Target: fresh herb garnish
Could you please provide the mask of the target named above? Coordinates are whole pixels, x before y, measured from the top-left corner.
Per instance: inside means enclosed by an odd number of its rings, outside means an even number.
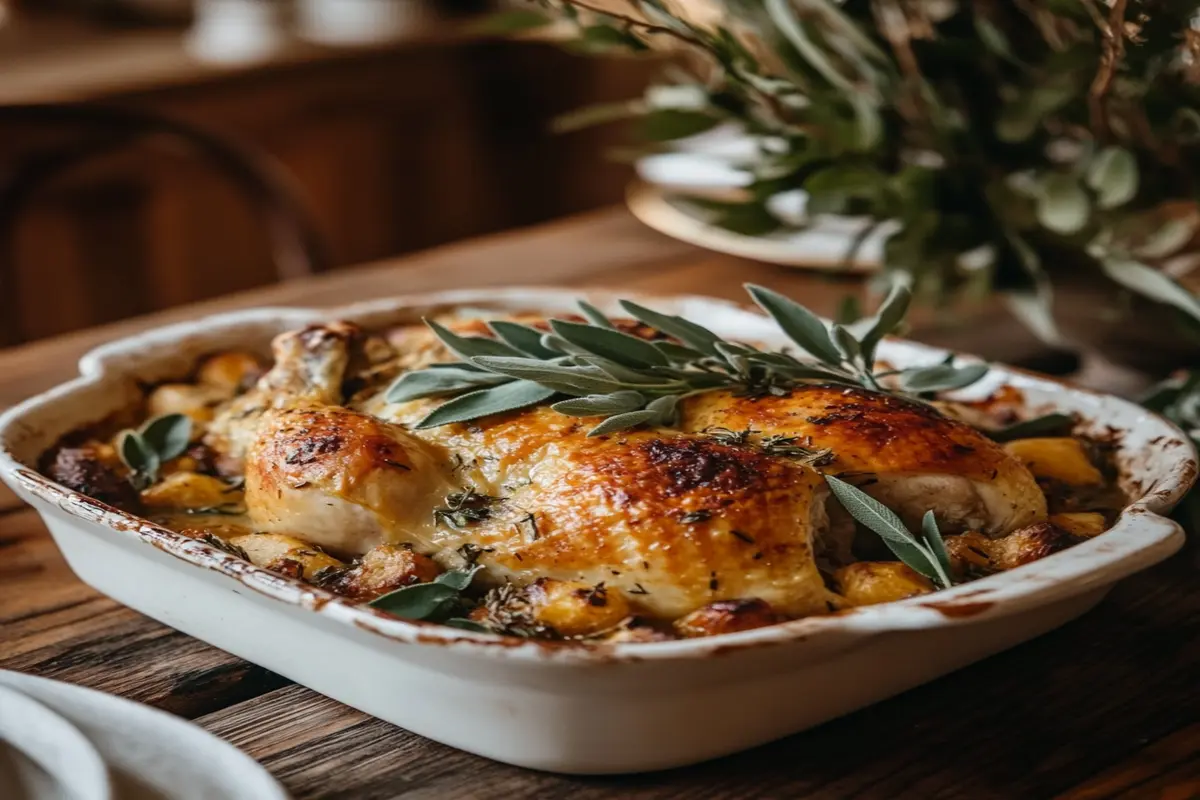
[[[494,552],[494,548],[486,547],[471,543],[465,543],[455,550],[466,564],[471,566],[475,565],[481,556],[487,553]]]
[[[506,583],[489,591],[483,601],[487,631],[526,638],[557,638],[559,634],[553,629],[536,621],[535,609],[526,590],[511,583]]]
[[[117,449],[120,458],[131,471],[129,482],[136,489],[140,491],[157,482],[162,465],[184,453],[189,446],[192,429],[192,421],[187,415],[175,413],[153,418],[145,422],[140,428],[123,431]]]
[[[494,505],[501,502],[501,498],[481,494],[470,489],[460,492],[454,492],[445,497],[446,506],[433,509],[434,522],[445,524],[457,530],[490,518]]]
[[[919,394],[962,388],[977,381],[987,372],[986,364],[953,365],[952,360],[934,365],[881,373],[875,371],[875,351],[882,338],[900,326],[912,296],[907,286],[896,285],[873,317],[848,326],[828,325],[797,302],[761,286],[748,285],[746,290],[802,351],[817,360],[802,360],[791,353],[764,351],[750,345],[725,341],[707,328],[678,316],[660,313],[626,300],[619,303],[635,320],[676,341],[650,341],[621,331],[591,305],[580,306],[588,323],[551,319],[549,334],[511,322],[495,321],[488,323],[497,338],[459,336],[433,320],[425,321],[436,336],[463,361],[405,373],[387,390],[388,402],[455,395],[417,423],[416,428],[428,428],[520,409],[560,397],[551,408],[569,416],[605,418],[588,432],[592,437],[647,425],[668,427],[676,424],[678,403],[687,396],[722,389],[753,396],[782,395],[807,382],[824,382],[889,392],[881,379],[892,375],[904,393]]]
[[[854,519],[880,536],[885,544],[899,560],[934,583],[939,588],[949,588],[953,585],[951,564],[933,512],[928,510],[922,521],[922,535],[918,537],[909,531],[901,519],[884,505],[853,485],[828,474],[825,479],[835,497]]]
[[[760,438],[756,446],[767,455],[779,456],[793,458],[815,468],[828,465],[837,458],[832,449],[798,445],[799,436],[788,436],[784,434],[774,434]],[[737,431],[721,427],[711,427],[700,431],[715,441],[726,446],[752,446],[756,444],[751,438],[760,432],[750,427]]]
[[[245,550],[239,546],[219,537],[211,533],[207,532],[197,537],[198,540],[224,552],[246,561],[250,561],[249,557]]]
[[[464,570],[455,570],[442,573],[432,581],[402,587],[372,600],[367,605],[406,619],[433,621],[447,623],[451,620],[462,621],[459,615],[466,605],[461,593],[469,587],[476,573],[483,568],[479,565],[474,565]]]
[[[1018,422],[999,429],[982,430],[988,437],[999,442],[1005,442],[1014,440],[1041,436],[1065,434],[1069,433],[1076,423],[1076,419],[1073,415],[1056,412]]]
[[[812,467],[826,466],[835,460],[836,456],[833,450],[828,448],[815,448],[796,444],[798,436],[772,435],[762,438],[760,446],[764,453],[771,455],[789,457],[800,461]]]

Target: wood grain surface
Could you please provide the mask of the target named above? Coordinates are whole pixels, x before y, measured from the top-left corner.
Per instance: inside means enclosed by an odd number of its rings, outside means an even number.
[[[713,798],[1139,798],[1200,798],[1200,591],[1195,590],[1200,553],[1192,537],[1182,554],[1119,585],[1094,612],[1050,634],[866,710],[748,752],[690,768],[633,776],[590,778],[556,776],[502,765],[442,746],[351,709],[141,616],[101,596],[74,578],[35,514],[8,495],[0,497],[0,666],[113,692],[178,714],[233,742],[266,766],[298,798]],[[405,259],[238,296],[0,353],[0,405],[9,405],[72,375],[76,358],[94,345],[145,327],[199,314],[259,304],[325,305],[390,294],[461,286],[542,283],[738,297],[743,280],[770,284],[827,313],[857,284],[702,253],[643,230],[622,212],[610,211],[443,249]],[[1061,371],[1077,366],[1066,356],[1046,352],[1015,329],[995,308],[981,308],[965,331],[928,319],[916,324],[915,337]],[[1105,372],[1091,371],[1089,382],[1104,383]]]

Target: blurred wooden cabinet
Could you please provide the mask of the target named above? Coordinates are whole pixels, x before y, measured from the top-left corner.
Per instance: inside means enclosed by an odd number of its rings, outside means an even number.
[[[99,101],[145,107],[222,132],[274,156],[292,173],[311,207],[339,265],[355,264],[619,201],[630,170],[605,161],[604,150],[618,142],[620,131],[599,130],[559,137],[548,132],[551,118],[572,107],[639,94],[654,66],[645,62],[582,60],[543,44],[463,41],[398,47],[259,69],[96,97]],[[29,340],[275,281],[262,227],[243,197],[202,164],[164,153],[108,156],[51,183],[22,211],[14,254],[20,305],[19,336]],[[0,160],[19,159],[45,145],[46,131],[6,131],[0,138]]]

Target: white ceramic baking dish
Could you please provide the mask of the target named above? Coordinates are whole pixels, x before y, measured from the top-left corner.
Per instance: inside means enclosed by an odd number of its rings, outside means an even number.
[[[707,639],[645,644],[557,644],[505,639],[394,619],[343,603],[328,593],[272,573],[58,486],[33,470],[38,456],[61,436],[130,403],[139,381],[181,376],[202,353],[249,343],[264,351],[273,335],[312,321],[338,317],[374,325],[414,320],[436,307],[516,309],[561,313],[572,310],[576,292],[550,289],[493,289],[406,297],[331,310],[266,309],[238,312],[180,324],[104,345],[81,359],[81,376],[0,416],[0,469],[6,482],[39,512],[78,577],[109,596],[169,625],[371,714],[433,739],[501,761],[546,770],[577,773],[630,772],[677,766],[735,752],[809,727],[883,699],[1057,627],[1093,607],[1116,581],[1168,557],[1183,544],[1183,531],[1164,517],[1196,478],[1196,453],[1178,428],[1130,403],[999,367],[988,380],[1017,387],[1032,410],[1077,411],[1098,429],[1115,428],[1126,487],[1134,499],[1112,531],[1024,567],[925,597]],[[691,317],[724,335],[784,344],[776,328],[757,312],[726,302],[695,297],[636,298],[659,309]],[[889,340],[880,356],[899,366],[941,360],[943,351]],[[588,293],[594,303],[615,311],[615,295]]]

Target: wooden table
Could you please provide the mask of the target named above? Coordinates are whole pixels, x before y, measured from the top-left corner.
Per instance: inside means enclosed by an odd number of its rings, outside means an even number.
[[[1193,543],[1179,556],[1121,584],[1097,610],[1060,630],[899,697],[794,737],[696,767],[639,776],[596,778],[562,777],[501,765],[442,746],[362,714],[121,607],[74,579],[36,515],[7,494],[0,498],[0,665],[120,694],[179,714],[234,742],[267,767],[299,798],[734,798],[1145,797],[1181,800],[1200,796],[1200,593],[1194,587],[1199,552]],[[74,359],[93,345],[141,328],[217,310],[263,304],[324,305],[396,293],[473,285],[540,283],[618,287],[631,291],[692,292],[737,298],[743,281],[771,284],[827,313],[858,284],[763,266],[694,250],[644,230],[622,211],[608,211],[312,280],[302,281],[0,352],[0,406],[8,405],[74,374]],[[983,309],[969,336],[955,338],[943,324],[918,323],[917,338],[962,341],[993,356],[1000,341],[1008,358],[1061,367],[991,310]]]

